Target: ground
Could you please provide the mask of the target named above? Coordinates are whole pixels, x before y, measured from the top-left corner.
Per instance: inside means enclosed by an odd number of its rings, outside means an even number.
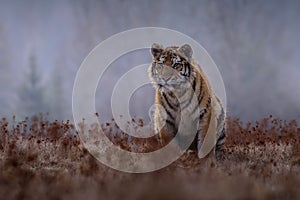
[[[227,131],[228,135],[224,150],[224,157],[216,162],[209,159],[199,160],[194,152],[186,153],[178,160],[169,166],[154,172],[142,174],[131,174],[117,171],[105,166],[92,157],[82,144],[73,125],[68,121],[56,121],[50,122],[41,116],[36,116],[18,123],[14,119],[10,120],[3,118],[0,123],[0,199],[92,199],[226,199],[300,199],[300,131],[296,121],[282,121],[271,116],[256,122],[241,123],[239,119],[227,119]],[[145,143],[137,139],[128,140],[113,122],[101,124],[110,139],[116,144],[127,150],[148,151],[156,148],[157,142],[155,137]],[[143,120],[137,120],[138,124],[143,124]],[[132,146],[141,146],[145,150],[137,148]]]

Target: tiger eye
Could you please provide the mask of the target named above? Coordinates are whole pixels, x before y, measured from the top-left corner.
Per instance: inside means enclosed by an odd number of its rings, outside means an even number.
[[[180,66],[180,63],[175,63],[174,66],[175,70],[176,69]]]

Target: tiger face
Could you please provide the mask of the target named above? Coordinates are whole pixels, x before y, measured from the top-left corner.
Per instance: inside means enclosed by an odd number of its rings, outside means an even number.
[[[186,44],[180,47],[168,47],[164,49],[161,45],[154,43],[151,48],[151,52],[153,56],[153,61],[149,68],[149,72],[150,78],[152,82],[156,88],[163,92],[168,91],[172,91],[175,89],[182,89],[188,87],[193,80],[192,74],[194,73],[191,68],[190,63],[192,55],[192,50],[190,46]]]

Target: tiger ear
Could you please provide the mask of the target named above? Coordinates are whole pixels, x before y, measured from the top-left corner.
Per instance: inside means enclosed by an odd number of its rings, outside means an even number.
[[[193,51],[190,45],[186,44],[185,44],[181,46],[178,51],[183,54],[183,55],[189,59],[193,58],[192,57]]]
[[[154,58],[158,56],[163,50],[163,46],[157,43],[153,43],[151,47],[151,52]]]

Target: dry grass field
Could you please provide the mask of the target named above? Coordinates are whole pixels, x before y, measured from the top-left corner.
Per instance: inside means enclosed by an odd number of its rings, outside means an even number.
[[[287,199],[300,199],[300,130],[296,121],[284,121],[271,116],[255,122],[242,123],[239,119],[227,119],[227,139],[224,151],[224,158],[215,162],[208,160],[198,160],[195,153],[186,153],[178,160],[167,167],[158,171],[142,174],[131,174],[117,171],[105,166],[92,157],[83,146],[73,125],[68,121],[48,121],[41,115],[18,122],[13,118],[9,120],[4,118],[0,120],[0,199],[51,199],[55,200],[64,199],[76,200],[81,199],[91,200],[96,199],[190,199]],[[129,140],[118,128],[115,123],[112,121],[101,125],[112,142],[129,151],[149,151],[159,148],[156,136],[146,140],[134,138]],[[137,123],[143,124],[143,120],[137,120]]]

